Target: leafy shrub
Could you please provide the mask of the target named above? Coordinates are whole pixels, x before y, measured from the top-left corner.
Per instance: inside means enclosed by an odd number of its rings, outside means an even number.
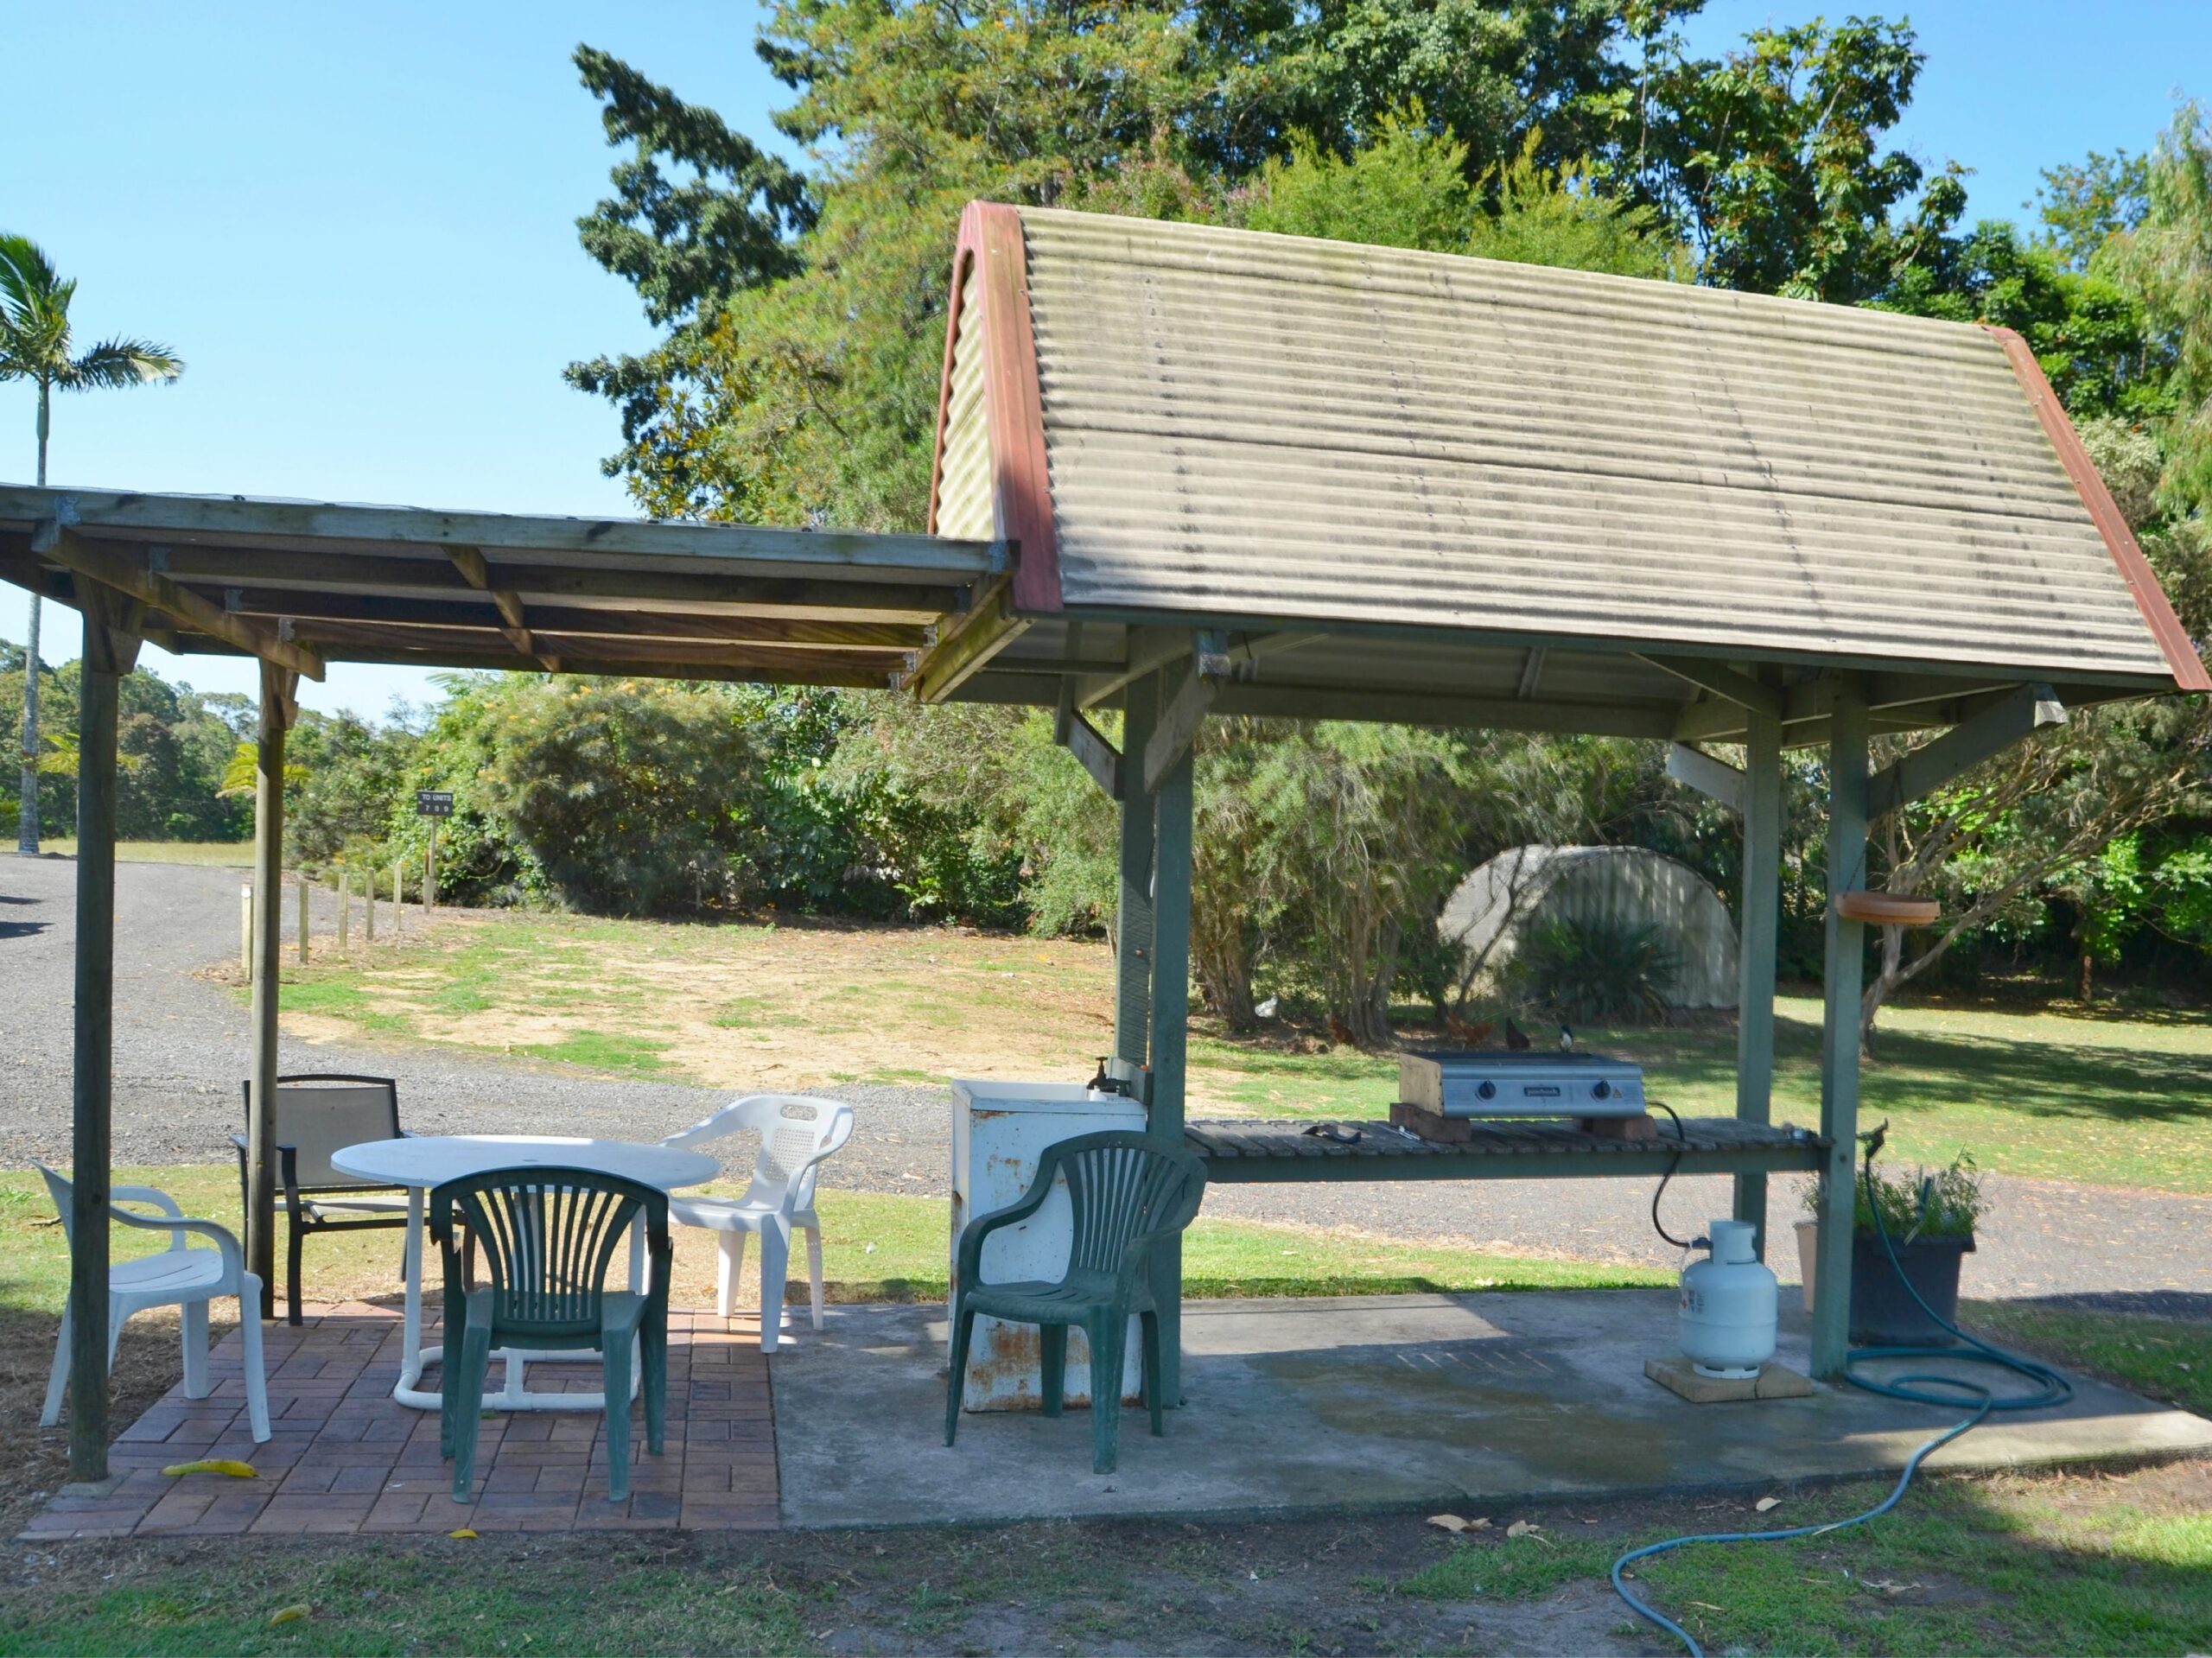
[[[753,871],[741,850],[741,827],[755,780],[753,746],[738,707],[728,696],[671,683],[637,683],[558,677],[505,686],[497,747],[475,790],[484,810],[505,823],[560,899],[601,913],[647,914],[715,908],[735,903],[752,882]]]
[[[1854,1227],[1860,1235],[1874,1236],[1873,1204],[1879,1206],[1883,1226],[1893,1243],[1899,1244],[1916,1239],[1971,1236],[1987,1204],[1982,1188],[1982,1172],[1969,1153],[1962,1150],[1948,1166],[1934,1171],[1920,1166],[1885,1171],[1879,1165],[1855,1182]],[[1817,1212],[1818,1186],[1807,1187],[1807,1211]]]
[[[1662,1016],[1666,1007],[1666,990],[1681,973],[1681,955],[1657,925],[1574,918],[1556,918],[1535,923],[1522,933],[1510,969],[1515,989],[1550,1014],[1568,1022],[1596,1025],[1637,1022]]]

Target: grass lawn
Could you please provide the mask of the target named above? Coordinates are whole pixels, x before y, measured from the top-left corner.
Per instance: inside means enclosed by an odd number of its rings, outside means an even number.
[[[1607,1563],[1629,1546],[1692,1529],[1798,1523],[1869,1507],[1880,1488],[1863,1483],[1793,1494],[1764,1517],[1748,1502],[1516,1505],[1482,1532],[1449,1538],[1414,1515],[1272,1523],[1039,1524],[1001,1529],[826,1533],[753,1540],[699,1538],[83,1546],[19,1553],[0,1595],[0,1650],[12,1654],[963,1653],[1110,1652],[1279,1655],[1465,1651],[1662,1654],[1680,1649],[1630,1619],[1603,1580]],[[2212,1484],[2201,1464],[2123,1477],[1928,1479],[1897,1513],[1871,1527],[1777,1545],[1691,1549],[1649,1564],[1637,1586],[1688,1624],[1715,1654],[2183,1654],[2212,1644]],[[1538,1529],[1506,1537],[1515,1519]]]
[[[1111,1040],[1111,963],[1103,945],[932,929],[853,927],[809,923],[704,924],[477,914],[444,917],[427,939],[286,971],[286,1021],[301,1033],[449,1045],[617,1074],[663,1076],[735,1089],[802,1089],[850,1082],[937,1083],[950,1076],[1081,1077]],[[1878,1058],[1866,1071],[1862,1119],[1891,1121],[1893,1156],[1938,1163],[1968,1147],[1988,1167],[2024,1175],[2212,1194],[2212,1017],[1941,1004],[1894,1008],[1884,1013]],[[1232,1039],[1201,1020],[1191,1047],[1193,1112],[1310,1116],[1380,1116],[1395,1093],[1395,1059],[1283,1035]],[[1727,1115],[1734,1109],[1732,1029],[1585,1030],[1582,1042],[1643,1063],[1653,1095],[1687,1114]],[[1788,994],[1779,1004],[1776,1111],[1778,1121],[1817,1121],[1818,1000]]]
[[[1628,1547],[1682,1532],[1796,1525],[1870,1507],[1881,1486],[1777,1490],[1781,1504],[1763,1515],[1745,1498],[1510,1505],[1486,1529],[1449,1537],[1415,1514],[1258,1523],[1116,1522],[733,1538],[715,1536],[98,1544],[16,1548],[0,1560],[0,1654],[395,1654],[687,1651],[753,1654],[1120,1651],[1258,1654],[1471,1650],[1666,1653],[1667,1642],[1630,1623],[1603,1581],[1608,1562]],[[1698,1548],[1649,1564],[1643,1586],[1719,1654],[2177,1653],[2212,1648],[2212,1467],[2186,1464],[2124,1475],[1925,1478],[1898,1513],[1871,1527],[1773,1546]],[[1192,1229],[1185,1261],[1198,1293],[1243,1295],[1649,1284],[1666,1274],[1493,1256],[1308,1229],[1205,1220]],[[31,1426],[66,1275],[64,1242],[32,1179],[0,1177],[0,1431],[11,1454],[0,1480],[0,1531],[60,1477],[61,1434]],[[2212,1407],[2212,1326],[2011,1305],[1975,1306],[1977,1321],[2010,1339],[2196,1409]],[[945,1207],[933,1198],[824,1192],[825,1266],[839,1299],[943,1294]],[[397,1239],[391,1234],[315,1241],[309,1263],[319,1294],[389,1292],[397,1276]],[[175,1327],[141,1318],[126,1330],[118,1373],[118,1417],[125,1421],[175,1378]],[[173,1191],[189,1211],[235,1219],[236,1182],[226,1170],[194,1166],[119,1171],[118,1178]],[[677,1295],[707,1300],[712,1255],[688,1247],[677,1256]],[[118,1232],[118,1255],[143,1251],[149,1235]]]
[[[251,867],[252,860],[252,842],[118,842],[115,851],[118,862],[169,863],[219,867]],[[77,851],[74,838],[41,837],[41,853],[73,858]]]

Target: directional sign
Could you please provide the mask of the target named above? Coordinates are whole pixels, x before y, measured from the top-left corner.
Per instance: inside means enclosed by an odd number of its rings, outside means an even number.
[[[418,816],[437,818],[452,815],[454,797],[451,791],[417,790],[416,794],[416,810]]]

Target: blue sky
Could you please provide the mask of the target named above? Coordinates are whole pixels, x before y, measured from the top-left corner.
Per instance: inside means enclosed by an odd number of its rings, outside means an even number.
[[[784,93],[753,56],[753,5],[658,0],[652,5],[471,4],[134,6],[75,2],[61,7],[0,6],[0,60],[57,70],[11,76],[0,108],[0,227],[31,235],[82,285],[74,314],[80,341],[127,331],[169,343],[190,365],[175,386],[61,400],[55,411],[54,483],[597,515],[629,510],[596,463],[616,440],[612,410],[561,382],[569,359],[643,346],[650,337],[629,289],[582,255],[572,222],[603,194],[611,152],[567,57],[580,39],[613,51],[761,139]],[[1954,157],[1969,165],[1975,215],[2018,215],[2044,167],[2098,149],[2145,149],[2166,121],[2177,91],[2212,92],[2212,6],[2172,0],[1954,0],[1909,9],[1929,60],[1899,141],[1932,168]],[[391,698],[431,695],[414,670],[340,665],[302,698],[311,707],[380,714]],[[1713,0],[1691,29],[1700,49],[1717,53],[1752,27],[1804,20],[1817,9]],[[34,467],[30,397],[0,387],[0,480],[29,480]],[[251,689],[250,668],[148,651],[145,665],[206,689]],[[74,613],[48,606],[44,657],[64,661],[79,650]],[[0,584],[0,638],[23,639],[26,607],[20,590]],[[73,95],[97,67],[98,83],[123,90],[82,106]],[[1867,2],[1827,10],[1902,11]]]

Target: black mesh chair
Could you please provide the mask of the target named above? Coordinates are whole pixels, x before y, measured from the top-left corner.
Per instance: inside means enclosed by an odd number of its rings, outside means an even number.
[[[309,1233],[405,1228],[409,1201],[404,1188],[365,1185],[334,1168],[331,1155],[347,1146],[401,1137],[394,1079],[335,1074],[304,1074],[278,1077],[273,1102],[273,1130],[277,1156],[277,1178],[289,1223],[287,1274],[288,1319],[295,1326],[302,1323],[302,1251]],[[247,1140],[235,1134],[243,1205],[250,1211]]]

